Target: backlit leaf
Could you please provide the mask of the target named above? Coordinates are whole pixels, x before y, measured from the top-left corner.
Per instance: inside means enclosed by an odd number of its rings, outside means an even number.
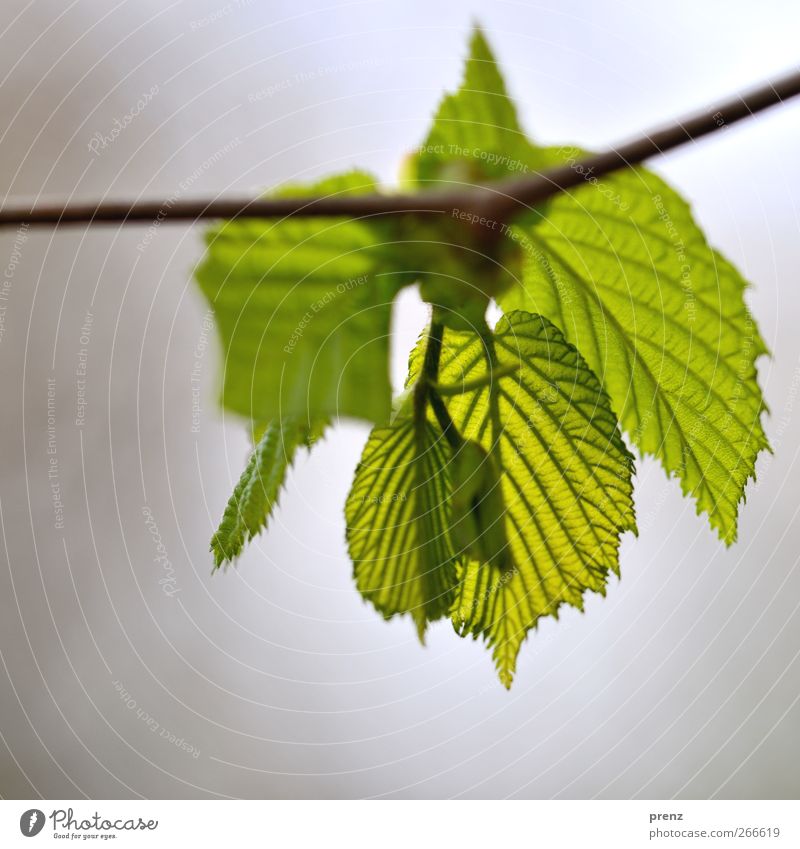
[[[658,456],[667,472],[679,476],[685,494],[691,495],[727,544],[736,539],[738,507],[748,478],[754,475],[756,457],[768,444],[759,418],[765,408],[754,362],[766,349],[743,298],[747,283],[732,265],[708,245],[685,202],[659,178],[641,168],[616,174],[554,198],[540,222],[520,228],[518,240],[522,254],[522,283],[499,296],[504,309],[524,308],[547,316],[558,325],[599,375],[624,428],[641,451]]]
[[[340,415],[380,422],[389,416],[391,396],[388,372],[388,338],[392,299],[399,285],[385,246],[386,226],[385,221],[315,218],[268,221],[245,219],[226,222],[207,232],[207,253],[195,276],[214,310],[224,349],[223,405],[253,420],[267,421],[295,416],[304,421]],[[355,171],[303,188],[302,193],[325,196],[377,190],[371,177]],[[280,194],[299,194],[295,187]]]
[[[299,446],[309,446],[321,434],[322,424],[310,428],[292,419],[271,422],[264,427],[242,474],[226,507],[219,527],[212,539],[211,546],[216,567],[232,561],[239,556],[245,544],[264,528],[275,506],[288,469]]]
[[[634,464],[620,437],[615,416],[595,375],[558,329],[542,317],[518,311],[501,318],[495,331],[494,340],[499,377],[496,381],[499,432],[493,425],[489,402],[491,387],[485,386],[445,399],[450,416],[465,438],[476,441],[500,460],[500,478],[511,564],[506,570],[472,560],[460,566],[458,592],[452,615],[459,632],[485,636],[492,648],[501,681],[510,687],[520,644],[542,616],[555,615],[564,602],[582,609],[585,590],[604,593],[609,572],[618,572],[619,536],[625,530],[635,530],[631,477]],[[443,383],[470,386],[488,377],[486,339],[477,333],[446,330],[439,374]],[[412,359],[409,381],[415,381],[420,368],[421,352],[418,348]]]
[[[416,424],[411,417],[400,417],[389,426],[373,428],[362,455],[346,505],[347,540],[359,591],[387,618],[408,612],[416,624],[419,636],[423,638],[427,622],[446,616],[451,606],[455,584],[454,555],[449,533],[448,518],[450,483],[447,465],[450,455],[450,448],[433,425],[423,422]]]

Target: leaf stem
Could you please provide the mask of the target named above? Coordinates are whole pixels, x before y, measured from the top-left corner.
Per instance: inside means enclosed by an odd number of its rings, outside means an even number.
[[[484,325],[480,332],[481,339],[485,348],[487,361],[489,396],[489,414],[492,432],[492,439],[489,453],[495,459],[498,468],[502,468],[500,453],[500,438],[503,430],[499,412],[499,378],[508,372],[508,368],[498,364],[497,356],[493,334],[488,325]]]
[[[437,311],[434,307],[423,363],[422,371],[415,385],[414,394],[414,416],[418,426],[426,420],[428,403],[435,415],[444,435],[451,447],[455,450],[459,449],[463,443],[463,438],[457,429],[441,396],[435,387],[438,376],[444,330],[444,325],[437,317]]]

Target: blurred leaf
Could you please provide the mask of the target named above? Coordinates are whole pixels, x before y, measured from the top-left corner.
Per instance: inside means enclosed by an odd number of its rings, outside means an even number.
[[[225,222],[206,233],[207,254],[196,272],[197,281],[214,310],[223,345],[224,369],[222,400],[224,406],[251,419],[265,421],[295,416],[304,421],[340,415],[380,422],[389,416],[391,395],[388,372],[388,337],[392,300],[399,286],[399,277],[392,274],[385,224],[378,221],[323,218],[291,218],[274,222],[248,219]],[[294,187],[279,194],[336,195],[376,191],[376,185],[370,176],[354,172],[302,188]]]
[[[409,186],[431,188],[434,183],[465,183],[472,184],[505,177],[547,164],[543,159],[540,163],[536,149],[532,148],[520,125],[515,105],[509,97],[497,64],[481,29],[477,26],[473,32],[461,84],[457,91],[444,96],[436,113],[430,130],[422,143],[406,161],[402,175],[403,181]]]
[[[232,561],[240,555],[244,545],[266,526],[275,506],[288,469],[299,446],[309,447],[321,434],[324,424],[315,424],[312,429],[293,420],[272,421],[265,426],[226,507],[218,529],[212,538],[211,547],[216,567]]]

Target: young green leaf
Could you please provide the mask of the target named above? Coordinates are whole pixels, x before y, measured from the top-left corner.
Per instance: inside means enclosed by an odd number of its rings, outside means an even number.
[[[480,28],[475,27],[461,85],[455,93],[445,95],[436,113],[433,124],[426,138],[405,164],[403,176],[408,184],[430,189],[434,183],[476,183],[506,177],[515,172],[542,165],[520,126],[515,106],[509,97],[494,57]]]
[[[729,262],[708,246],[686,203],[659,178],[641,168],[609,177],[553,199],[539,223],[519,228],[518,239],[523,255],[522,283],[499,296],[504,309],[522,308],[542,313],[557,324],[600,376],[625,429],[641,451],[658,456],[667,472],[679,475],[684,493],[692,496],[726,544],[736,539],[738,507],[748,478],[754,475],[756,456],[769,445],[759,420],[765,408],[754,362],[766,349],[744,301],[745,280]]]
[[[505,510],[499,469],[493,455],[476,442],[465,440],[455,452],[451,462],[451,475],[453,483],[451,502],[451,533],[461,559],[475,559],[482,563],[503,570],[509,568],[511,559],[505,525]]]
[[[484,222],[502,236],[500,246],[472,238],[460,209],[443,219],[415,222],[413,231],[387,232],[388,221],[327,219],[227,223],[212,232],[198,281],[216,310],[226,358],[223,403],[255,421],[280,421],[264,434],[233,497],[213,545],[216,563],[232,558],[268,518],[293,451],[312,434],[293,430],[292,421],[325,421],[336,413],[378,422],[369,438],[347,504],[347,536],[359,590],[385,617],[410,613],[422,638],[427,622],[450,613],[458,632],[488,639],[503,684],[510,686],[520,645],[542,615],[556,615],[564,602],[582,608],[584,591],[604,592],[609,571],[618,572],[619,537],[635,527],[631,492],[632,458],[621,440],[617,417],[642,451],[658,456],[728,544],[735,539],[738,508],[758,453],[768,446],[760,421],[764,405],[754,364],[766,348],[744,303],[745,281],[734,267],[708,246],[685,201],[646,169],[632,169],[601,179],[580,171],[586,183],[507,223]],[[413,188],[480,182],[566,163],[578,169],[579,149],[538,147],[526,138],[486,40],[475,30],[461,88],[443,99],[426,140],[404,164],[403,183]],[[409,382],[426,392],[410,391],[398,399],[388,426],[387,336],[392,296],[412,276],[434,311],[435,344],[412,354]],[[313,194],[375,190],[372,178],[353,173],[307,188]],[[491,335],[482,316],[492,296],[508,312]],[[277,432],[288,447],[280,458],[275,451]]]
[[[359,591],[387,618],[404,613],[411,614],[422,641],[427,623],[449,614],[455,585],[454,553],[449,533],[448,508],[451,489],[448,467],[450,448],[434,426],[424,421],[417,423],[410,417],[399,417],[390,426],[373,428],[362,455],[346,505],[347,540]]]
[[[635,528],[632,495],[633,460],[622,441],[608,399],[590,368],[554,325],[542,317],[515,310],[500,320],[493,337],[499,376],[495,381],[500,433],[493,425],[489,402],[490,384],[444,399],[451,417],[464,438],[474,440],[497,455],[502,468],[500,478],[511,563],[509,569],[497,569],[473,560],[460,566],[458,596],[452,613],[459,632],[484,635],[490,643],[502,683],[510,686],[520,645],[541,616],[555,615],[563,602],[582,608],[585,589],[604,593],[608,572],[618,572],[619,534]],[[444,383],[474,386],[487,376],[486,339],[477,333],[445,331],[439,375]],[[421,365],[419,348],[412,357],[409,381],[415,380]]]
[[[263,429],[242,474],[226,507],[219,527],[212,538],[211,547],[216,567],[233,560],[239,556],[245,544],[264,528],[275,506],[289,466],[293,461],[297,448],[303,445],[308,447],[322,432],[324,425],[319,424],[308,427],[293,419],[271,421]]]
[[[754,476],[757,454],[769,446],[759,418],[766,407],[757,381],[756,360],[766,349],[744,301],[745,279],[726,259],[709,247],[687,204],[663,181],[644,168],[619,171],[600,180],[585,172],[586,186],[559,194],[507,232],[502,254],[511,271],[504,282],[488,281],[485,288],[505,310],[523,309],[546,316],[560,328],[598,374],[623,425],[640,451],[658,456],[668,474],[679,476],[684,493],[692,496],[726,544],[736,539],[738,510],[748,479]],[[575,147],[540,147],[526,140],[488,45],[477,30],[461,88],[445,99],[418,157],[418,173],[428,179],[476,160],[484,177],[508,176],[508,169],[533,171],[566,163],[577,168],[583,152]],[[462,268],[462,277],[486,280],[484,270]]]
[[[389,261],[384,222],[327,218],[289,219],[280,221],[234,220],[207,232],[208,251],[195,276],[214,310],[224,349],[223,405],[251,419],[265,421],[295,416],[304,421],[340,415],[380,422],[389,416],[391,396],[388,372],[388,336],[392,300],[400,282]],[[366,174],[354,172],[299,189],[295,187],[282,193],[322,195],[376,191],[375,182]]]

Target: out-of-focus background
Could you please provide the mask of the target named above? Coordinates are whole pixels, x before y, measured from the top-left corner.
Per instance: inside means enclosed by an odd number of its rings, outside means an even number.
[[[607,594],[542,625],[523,647],[514,688],[502,689],[483,645],[458,639],[446,622],[434,627],[423,650],[408,620],[386,623],[357,595],[345,549],[342,505],[368,428],[345,423],[297,465],[270,533],[253,543],[236,570],[212,576],[208,540],[247,454],[246,429],[215,406],[219,361],[213,329],[190,274],[202,251],[199,228],[175,225],[4,232],[0,233],[0,537],[0,793],[6,797],[797,797],[800,792],[800,521],[800,334],[799,105],[797,101],[652,163],[689,198],[710,239],[754,281],[747,297],[774,355],[760,362],[775,456],[763,458],[742,512],[739,543],[726,551],[652,460],[637,464],[638,538],[624,540],[621,581],[613,580]],[[361,164],[390,181],[404,152],[420,141],[443,88],[456,86],[470,26],[476,18],[485,26],[529,130],[540,140],[600,147],[797,65],[800,6],[789,0],[694,2],[373,2],[202,0],[197,2],[4,0],[0,12],[0,181],[5,197],[164,197],[252,191]],[[426,312],[410,291],[401,297],[394,330],[394,374],[397,381]]]

